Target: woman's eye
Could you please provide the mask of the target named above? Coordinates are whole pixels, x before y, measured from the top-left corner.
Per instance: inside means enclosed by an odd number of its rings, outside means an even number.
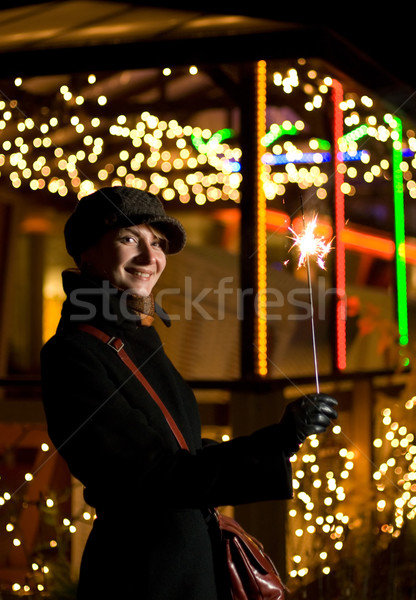
[[[137,239],[132,236],[123,236],[125,237],[121,238],[121,241],[128,244],[137,244]]]
[[[162,239],[157,239],[152,242],[152,246],[157,248],[164,252],[166,251],[166,242]]]

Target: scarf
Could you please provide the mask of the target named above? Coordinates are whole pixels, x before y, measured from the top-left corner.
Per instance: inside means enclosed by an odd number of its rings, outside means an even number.
[[[154,300],[153,295],[146,297],[139,296],[135,294],[130,294],[127,298],[126,304],[130,311],[140,317],[139,324],[143,326],[151,326],[154,320],[153,316],[155,312]]]

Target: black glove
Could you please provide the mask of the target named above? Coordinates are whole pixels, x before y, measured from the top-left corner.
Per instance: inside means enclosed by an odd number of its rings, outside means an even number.
[[[282,432],[283,442],[284,449],[291,453],[296,452],[308,436],[325,432],[332,420],[337,418],[338,414],[335,408],[338,403],[334,398],[322,393],[315,393],[301,397],[287,405],[280,423]]]

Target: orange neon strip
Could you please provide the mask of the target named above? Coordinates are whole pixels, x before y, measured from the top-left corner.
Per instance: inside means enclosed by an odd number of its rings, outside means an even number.
[[[286,214],[278,211],[266,210],[266,226],[269,231],[274,231],[279,233],[287,230],[290,225],[290,217]]]
[[[262,60],[257,63],[257,279],[258,297],[256,331],[257,351],[257,373],[261,376],[267,375],[268,370],[267,347],[267,241],[266,214],[266,200],[263,187],[263,179],[264,165],[262,160],[262,156],[264,151],[261,141],[266,134],[266,112],[267,98],[266,99],[267,68],[266,61]]]
[[[394,241],[377,236],[352,230],[348,229],[344,229],[342,233],[342,241],[349,250],[365,251],[373,255],[376,255],[387,260],[393,260],[395,249]]]
[[[361,252],[365,251],[367,253],[381,258],[388,261],[393,260],[395,255],[395,244],[393,240],[388,239],[378,236],[349,229],[345,229],[343,232],[343,241],[347,249]],[[416,243],[409,241],[405,242],[406,259],[406,263],[411,264],[416,264]]]
[[[416,264],[416,244],[407,242],[406,241],[405,246],[406,263]]]
[[[376,256],[387,261],[393,260],[395,249],[394,241],[374,234],[362,232],[358,230],[347,228],[342,229],[342,240],[345,250],[364,252],[373,256]],[[268,209],[266,212],[266,226],[268,231],[281,234],[286,233],[290,225],[295,232],[301,231],[303,226],[301,218],[295,218],[291,224],[289,215],[283,212]],[[234,209],[222,209],[214,212],[214,217],[223,223],[227,226],[239,225],[240,219],[240,210],[236,208]],[[333,227],[328,223],[318,220],[316,230],[316,234],[323,237],[327,240],[333,239]],[[406,262],[410,264],[416,264],[416,243],[409,240],[405,243],[406,251]]]

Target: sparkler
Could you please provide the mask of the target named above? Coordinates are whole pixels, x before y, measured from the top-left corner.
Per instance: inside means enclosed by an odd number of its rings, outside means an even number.
[[[328,242],[321,236],[316,236],[315,231],[317,224],[317,215],[315,215],[311,221],[305,225],[305,218],[304,214],[303,201],[301,196],[301,203],[303,226],[302,232],[298,234],[290,228],[289,229],[293,235],[292,239],[293,243],[289,251],[296,246],[299,252],[298,268],[306,265],[308,282],[310,306],[311,308],[311,323],[312,341],[316,387],[317,394],[320,390],[316,342],[314,317],[313,293],[312,288],[310,266],[310,257],[315,257],[317,263],[319,267],[325,270],[325,259],[331,249],[332,240]]]
[[[294,235],[292,249],[295,245],[299,250],[299,254],[298,269],[306,264],[308,266],[310,256],[314,256],[319,267],[325,270],[325,259],[331,249],[332,240],[328,242],[322,237],[318,237],[315,235],[315,231],[317,224],[317,215],[315,215],[311,221],[305,225],[304,215],[302,209],[303,223],[303,230],[301,234],[296,234],[293,230],[289,228]]]

